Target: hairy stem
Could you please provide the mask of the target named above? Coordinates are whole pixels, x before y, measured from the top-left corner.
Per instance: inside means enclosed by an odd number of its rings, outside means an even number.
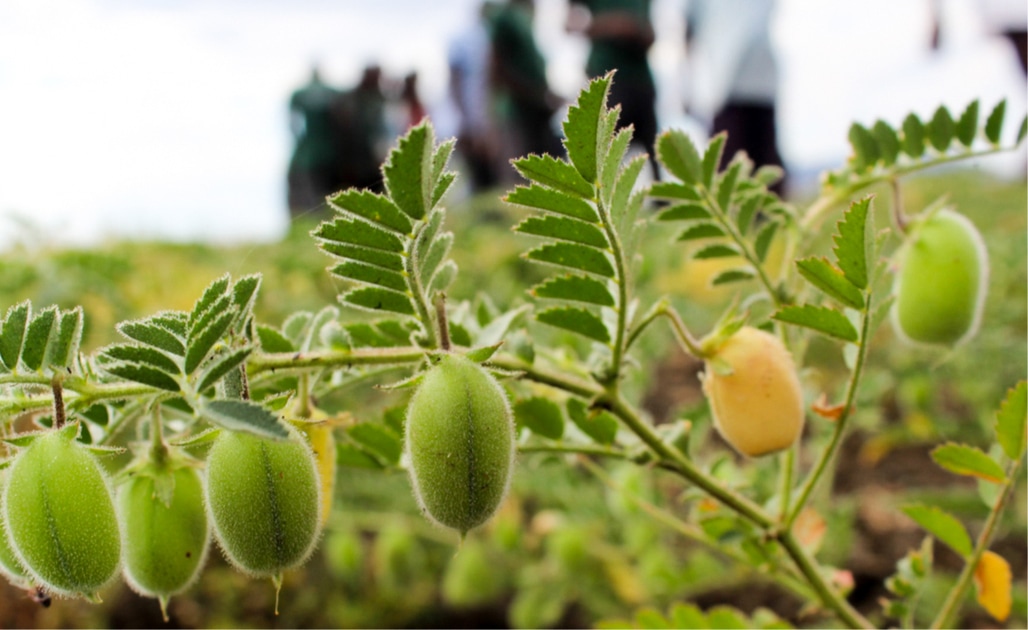
[[[1012,495],[1017,483],[1025,457],[1023,455],[1010,465],[1006,481],[978,537],[972,554],[967,558],[964,566],[956,582],[949,592],[943,605],[930,627],[934,629],[951,627],[973,579],[975,571],[984,553],[988,548],[997,531],[1000,519]]]
[[[806,505],[829,463],[834,459],[846,430],[848,421],[854,410],[855,399],[865,363],[871,316],[871,300],[869,294],[862,316],[860,336],[858,343],[858,351],[854,367],[847,388],[843,410],[835,423],[834,429],[828,445],[822,452],[814,467],[802,486],[799,497],[784,523],[784,528],[788,530]]]

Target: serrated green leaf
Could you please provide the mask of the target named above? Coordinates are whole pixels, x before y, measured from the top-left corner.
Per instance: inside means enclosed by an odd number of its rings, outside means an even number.
[[[692,225],[679,234],[677,238],[678,241],[686,241],[707,238],[724,236],[724,232],[721,227],[711,222],[699,222]]]
[[[17,369],[27,325],[30,317],[31,307],[29,301],[24,301],[9,308],[4,318],[3,325],[0,329],[0,358],[11,372]]]
[[[211,323],[224,317],[226,313],[230,313],[234,315],[230,321],[234,320],[235,308],[232,303],[231,295],[226,293],[213,301],[199,317],[191,318],[189,329],[187,336],[187,348],[190,341],[211,325]]]
[[[590,411],[582,401],[576,398],[569,398],[566,404],[567,415],[577,427],[596,442],[607,445],[612,444],[615,440],[618,428],[618,421],[607,412],[597,411]]]
[[[799,273],[813,285],[831,297],[851,308],[860,309],[864,307],[864,300],[861,291],[848,280],[841,270],[837,268],[826,259],[822,257],[812,257],[795,261],[799,272]]]
[[[441,201],[456,179],[458,175],[454,172],[444,172],[445,167],[452,153],[456,141],[452,138],[442,143],[441,143],[433,155],[433,180],[435,184],[432,194],[431,203],[433,207]]]
[[[680,221],[709,219],[711,215],[706,206],[697,202],[688,202],[671,206],[662,211],[657,217],[657,221]]]
[[[434,141],[434,135],[430,124],[427,120],[409,130],[398,142],[397,146],[391,151],[383,168],[385,186],[391,199],[409,217],[415,220],[421,220],[432,206],[430,202],[433,182],[429,181],[431,174],[432,145]]]
[[[261,274],[253,274],[239,279],[232,285],[232,303],[236,307],[237,317],[236,322],[240,324],[244,323],[250,316],[253,308],[255,304],[262,280]]]
[[[757,258],[761,263],[765,262],[772,243],[779,227],[778,221],[769,221],[759,232],[754,242],[754,252]]]
[[[340,301],[346,304],[374,311],[383,311],[396,313],[404,315],[415,315],[415,311],[410,299],[407,295],[388,290],[375,287],[364,287],[344,294],[340,297]]]
[[[885,166],[890,166],[895,163],[900,151],[900,140],[896,130],[882,120],[877,120],[871,131],[878,149],[878,153]]]
[[[428,284],[431,278],[436,272],[450,251],[454,238],[453,233],[447,232],[436,237],[432,242],[426,253],[418,262],[420,279],[423,284]]]
[[[354,245],[329,241],[323,241],[319,244],[324,251],[336,257],[349,259],[374,265],[386,269],[397,271],[404,271],[403,256],[399,253],[367,248]]]
[[[719,286],[736,282],[750,280],[755,277],[755,272],[749,269],[738,268],[740,269],[732,269],[721,272],[714,277],[710,282],[711,286]]]
[[[616,277],[614,267],[605,253],[597,249],[577,244],[560,242],[541,246],[526,253],[526,257],[531,260],[579,270],[609,278]]]
[[[653,198],[682,200],[689,201],[700,201],[703,197],[693,187],[676,182],[670,182],[663,181],[652,184],[649,193]]]
[[[536,434],[549,439],[558,440],[563,437],[565,420],[560,407],[550,399],[541,397],[533,397],[520,400],[514,405],[514,414],[517,425],[528,429]]]
[[[516,226],[514,230],[522,233],[579,243],[599,248],[607,248],[609,244],[603,232],[593,224],[566,217],[548,215],[540,217],[529,217]]]
[[[858,123],[853,123],[850,128],[848,134],[848,138],[853,151],[852,162],[856,170],[863,170],[871,168],[879,158],[877,144],[873,135],[864,127]]]
[[[53,334],[58,311],[56,306],[50,306],[35,314],[26,327],[21,355],[22,362],[27,369],[34,371],[38,370],[42,367],[47,347]]]
[[[190,375],[201,365],[217,342],[227,333],[234,318],[234,311],[228,309],[214,318],[202,329],[190,335],[184,363],[184,373]]]
[[[114,344],[101,349],[98,358],[102,361],[110,363],[127,362],[147,365],[173,376],[181,374],[181,370],[175,362],[164,353],[152,347],[130,344]]]
[[[609,198],[614,190],[619,171],[632,139],[632,130],[628,128],[623,128],[615,134],[606,151],[600,176],[600,184],[601,192],[607,195],[606,200],[609,204]],[[608,115],[613,117],[617,115],[617,111],[611,111]]]
[[[1015,461],[1023,457],[1026,447],[1026,416],[1028,416],[1028,383],[1021,381],[1013,388],[1009,390],[996,415],[997,419],[995,428],[998,442],[1008,457]]]
[[[717,243],[708,245],[701,247],[692,254],[692,258],[697,259],[706,259],[723,258],[741,256],[737,248],[728,244]]]
[[[970,147],[974,140],[978,129],[979,101],[976,99],[970,103],[961,115],[956,124],[955,134],[959,142],[965,146]]]
[[[289,434],[287,429],[277,416],[259,404],[250,401],[230,399],[217,399],[206,403],[200,410],[200,415],[206,420],[222,428],[233,431],[243,431],[259,436],[274,439],[287,439]]]
[[[279,331],[271,327],[264,325],[257,325],[258,338],[263,352],[268,353],[277,353],[292,352],[296,349],[292,342],[284,335]]]
[[[1001,466],[994,460],[981,450],[971,446],[951,442],[935,448],[931,453],[933,460],[940,466],[956,474],[975,477],[995,483],[1001,483],[1006,480],[1006,476]]]
[[[331,268],[329,272],[338,277],[352,281],[366,284],[379,286],[401,292],[405,292],[408,287],[407,281],[404,276],[397,272],[366,264],[355,262],[345,262]]]
[[[952,515],[934,506],[916,504],[903,507],[902,511],[919,525],[935,537],[949,546],[960,555],[966,557],[970,555],[973,549],[971,539],[963,525]]]
[[[1028,134],[1028,115],[1022,119],[1016,139],[1015,144],[1019,146]]]
[[[859,289],[863,290],[867,288],[868,279],[867,253],[870,241],[873,236],[869,227],[868,214],[871,202],[871,197],[867,197],[862,200],[852,203],[837,226],[839,231],[833,236],[834,244],[833,250],[839,267],[850,282]]]
[[[386,467],[374,457],[355,445],[341,442],[336,445],[336,461],[338,466],[344,467],[380,470]]]
[[[596,209],[587,201],[581,198],[570,196],[562,192],[533,184],[529,186],[520,186],[506,196],[505,202],[561,214],[593,223],[599,223],[600,219]]]
[[[559,299],[582,302],[611,307],[615,306],[615,300],[609,289],[605,283],[596,279],[577,275],[566,275],[550,279],[534,287],[530,292],[537,298]]]
[[[904,153],[915,158],[919,158],[924,153],[925,145],[925,129],[923,124],[915,114],[911,113],[904,119],[902,127],[903,135],[901,146]]]
[[[633,199],[633,194],[640,174],[648,162],[648,157],[644,154],[632,158],[626,166],[619,172],[613,193],[610,197],[609,206],[613,224],[622,234],[628,234],[636,220],[643,201],[641,192],[638,199]]]
[[[565,134],[564,146],[566,147],[569,159],[583,179],[587,182],[595,182],[598,177],[598,137],[610,83],[610,75],[590,81],[588,86],[579,93],[577,102],[568,109],[567,116],[563,126]]]
[[[542,311],[536,315],[536,319],[543,323],[570,331],[602,343],[610,343],[609,331],[600,318],[584,309],[568,307],[560,307]]]
[[[747,234],[753,222],[753,218],[759,210],[763,203],[765,195],[759,194],[757,195],[751,195],[742,200],[736,220],[737,226],[741,234]]]
[[[447,260],[436,270],[429,284],[429,288],[428,293],[433,295],[438,292],[445,292],[456,278],[458,271],[457,264],[452,260]]]
[[[542,155],[533,154],[513,162],[515,169],[528,180],[559,191],[577,196],[583,199],[593,199],[595,192],[593,184],[585,180],[573,165],[546,154]]]
[[[826,307],[808,305],[799,306],[786,306],[774,314],[772,318],[782,322],[802,326],[845,341],[856,343],[859,339],[859,335],[851,322],[841,313]]]
[[[238,369],[245,361],[253,351],[253,347],[244,347],[225,354],[214,359],[210,364],[198,377],[196,391],[202,392],[213,386],[226,375],[234,369]]]
[[[347,432],[350,438],[356,442],[366,450],[376,455],[388,465],[396,465],[399,461],[402,451],[401,438],[384,425],[368,422],[362,422],[351,427]]]
[[[313,236],[319,240],[350,244],[383,251],[399,253],[404,252],[404,244],[400,237],[393,233],[356,219],[338,218],[330,222],[323,222],[313,231]]]
[[[720,132],[710,140],[703,156],[702,163],[702,184],[710,190],[721,163],[724,148],[727,138],[727,132]]]
[[[998,145],[1000,143],[1002,128],[1005,116],[1006,106],[1006,99],[1003,99],[994,107],[987,118],[985,128],[985,134],[988,141],[994,145]]]
[[[163,350],[178,356],[185,356],[185,344],[183,339],[163,325],[159,324],[151,318],[124,322],[119,323],[115,328],[126,338]]]
[[[157,325],[161,326],[184,339],[188,330],[189,313],[182,311],[163,311],[149,317],[147,320]]]
[[[188,328],[193,329],[196,325],[197,321],[213,309],[221,310],[219,305],[222,301],[230,299],[226,294],[229,288],[230,276],[226,273],[207,286],[201,296],[194,305],[188,320]]]
[[[414,227],[411,220],[391,199],[385,196],[371,191],[352,188],[328,197],[327,201],[329,205],[338,211],[351,213],[375,224],[402,235],[409,235]]]
[[[656,144],[656,151],[658,159],[667,171],[688,185],[701,183],[703,175],[703,165],[695,145],[684,131],[673,129],[662,133],[658,136]]]
[[[56,327],[56,331],[47,349],[46,364],[56,368],[68,368],[72,366],[80,345],[83,331],[83,310],[80,305],[71,310],[62,312]]]
[[[118,363],[103,366],[104,371],[118,377],[167,391],[180,392],[180,384],[166,372],[150,366],[131,363]]]
[[[946,151],[953,139],[955,130],[955,124],[951,115],[947,108],[940,106],[936,110],[931,120],[927,126],[928,137],[930,142],[935,149],[940,152]]]
[[[426,222],[416,229],[416,234],[413,247],[413,254],[416,261],[424,258],[428,250],[440,232],[442,228],[444,216],[444,210],[440,208],[435,208],[428,216]]]
[[[736,184],[744,163],[737,160],[733,162],[719,179],[717,187],[717,201],[719,206],[727,213],[731,205],[732,196],[735,191]]]

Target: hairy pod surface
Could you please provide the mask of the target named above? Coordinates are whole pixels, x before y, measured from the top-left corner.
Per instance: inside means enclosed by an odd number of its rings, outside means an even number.
[[[710,403],[716,428],[724,439],[740,453],[752,457],[768,454],[787,448],[794,443],[801,433],[804,422],[804,411],[802,391],[793,359],[778,337],[754,327],[743,327],[722,344],[707,362],[703,382],[703,389]]]
[[[902,254],[899,271],[895,278],[894,293],[896,297],[892,312],[892,324],[900,336],[910,341],[929,344],[956,345],[973,336],[979,326],[988,284],[988,259],[983,240],[974,225],[964,216],[950,209],[942,209],[915,226]]]
[[[29,588],[30,580],[26,571],[18,559],[7,538],[6,529],[3,523],[3,519],[0,519],[0,574],[8,580],[11,584],[20,588]],[[6,483],[6,471],[0,469],[0,495],[1,497]]]
[[[425,374],[408,407],[405,434],[405,447],[409,456],[411,479],[415,497],[430,520],[464,533],[488,520],[505,496],[512,476],[515,451],[515,438],[512,414],[506,395],[495,379],[476,363],[460,355],[447,355]]]
[[[173,490],[168,503],[162,501],[156,486],[158,480],[149,475],[136,475],[120,486],[116,496],[118,514],[121,520],[123,536],[123,573],[128,584],[142,595],[159,598],[164,606],[169,597],[187,589],[199,574],[205,560],[210,538],[210,529],[203,499],[203,487],[199,470],[189,466],[159,473],[173,476]]]
[[[120,537],[113,499],[104,474],[94,456],[74,440],[74,431],[55,431],[40,436],[17,455],[9,471],[2,503],[2,516],[10,544],[21,564],[36,583],[47,591],[63,596],[96,598],[96,593],[117,574],[120,556]]]
[[[292,429],[288,440],[271,440],[240,432],[223,431],[212,446],[207,459],[206,499],[216,537],[228,560],[243,572],[256,576],[277,577],[285,570],[302,564],[314,549],[320,532],[319,511],[319,481],[311,450],[302,436]]]

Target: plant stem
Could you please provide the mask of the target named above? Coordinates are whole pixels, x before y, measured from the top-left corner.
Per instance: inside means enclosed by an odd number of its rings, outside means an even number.
[[[789,530],[797,517],[806,505],[829,463],[836,455],[847,427],[847,423],[853,412],[856,394],[865,363],[871,315],[871,300],[869,295],[862,314],[861,329],[856,360],[847,388],[843,410],[835,423],[835,427],[828,446],[822,452],[817,462],[804,483],[799,496],[783,525],[784,529]]]
[[[704,188],[703,192],[704,200],[712,210],[716,218],[728,235],[739,248],[742,255],[758,275],[758,279],[764,286],[769,296],[775,305],[779,307],[783,305],[783,301],[779,291],[774,286],[764,269],[763,264],[749,246],[745,239],[728,215],[727,209],[722,208],[712,192]]]
[[[339,368],[360,365],[379,365],[416,363],[424,359],[424,349],[409,346],[393,348],[366,348],[320,351],[304,353],[254,353],[248,361],[248,369],[251,374],[260,374],[266,372],[305,370],[313,368]]]
[[[419,270],[418,251],[419,245],[430,222],[425,220],[419,223],[412,236],[410,250],[404,258],[404,270],[413,299],[418,317],[427,336],[427,344],[429,348],[439,348],[439,340],[437,336],[437,325],[434,321],[432,311],[429,307],[429,300],[421,281]]]
[[[434,303],[436,315],[436,322],[438,327],[440,348],[445,351],[449,351],[451,347],[451,342],[446,311],[446,300],[444,292],[438,292],[434,299]]]
[[[701,544],[713,551],[741,565],[752,567],[749,558],[730,547],[719,544],[707,536],[701,528],[686,522],[670,512],[641,497],[628,492],[616,484],[600,466],[586,459],[581,459],[580,462],[611,489],[622,493],[656,521],[688,539]],[[766,573],[756,572],[771,579],[804,599],[811,599],[815,596],[804,584],[788,573],[772,572]]]
[[[163,426],[160,402],[154,404],[151,414],[151,459],[161,465],[167,457],[168,450],[163,438]]]
[[[951,627],[963,601],[965,594],[973,579],[975,571],[984,553],[988,548],[998,528],[999,522],[1016,485],[1025,458],[1023,454],[1018,460],[1010,465],[1006,482],[979,535],[974,549],[968,558],[956,582],[949,592],[943,605],[930,627],[934,629]]]
[[[780,501],[779,520],[783,522],[787,520],[789,514],[792,491],[792,484],[793,472],[795,465],[796,447],[795,443],[792,447],[788,448],[779,460],[782,468],[780,475]]]
[[[66,419],[66,411],[63,397],[61,372],[56,372],[51,381],[51,386],[53,401],[53,424],[54,428],[59,429],[64,426]]]
[[[692,336],[676,311],[668,303],[663,297],[650,310],[631,332],[626,343],[626,349],[632,346],[646,328],[660,317],[666,317],[670,320],[672,329],[676,338],[688,354],[701,359],[703,355],[699,342]]]
[[[618,289],[616,309],[617,318],[615,338],[612,344],[611,377],[613,384],[617,383],[628,344],[626,340],[628,301],[628,280],[624,249],[614,225],[610,209],[597,198],[596,203],[611,250],[615,265],[615,279]]]
[[[868,620],[850,605],[846,599],[833,590],[819,570],[814,561],[799,544],[790,530],[786,530],[779,533],[777,539],[792,559],[800,571],[825,605],[832,609],[835,614],[851,628],[875,628]]]
[[[628,455],[624,450],[592,445],[566,444],[561,443],[559,444],[540,444],[522,445],[518,447],[518,453],[543,453],[572,454],[608,457],[618,459],[628,459]]]

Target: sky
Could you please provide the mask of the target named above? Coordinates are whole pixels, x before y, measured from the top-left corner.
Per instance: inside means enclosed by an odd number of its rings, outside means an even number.
[[[0,5],[0,249],[13,243],[92,244],[115,237],[232,242],[279,239],[287,227],[284,174],[291,150],[287,106],[289,93],[307,79],[312,61],[320,63],[325,80],[345,87],[355,81],[364,65],[375,60],[393,77],[417,69],[423,96],[441,133],[453,128],[446,102],[446,43],[473,17],[477,0],[65,0],[4,0]],[[779,113],[781,150],[789,167],[802,174],[840,165],[847,155],[846,132],[853,119],[871,125],[878,117],[897,125],[910,110],[927,117],[940,102],[957,112],[976,97],[985,109],[1008,97],[1008,120],[1018,121],[1025,110],[1025,83],[1011,48],[993,34],[979,7],[986,0],[936,0],[943,16],[942,50],[929,55],[928,0],[780,0],[772,30],[781,70]],[[661,126],[682,126],[701,136],[703,125],[685,116],[683,106],[690,92],[688,63],[682,44],[684,0],[652,0],[657,37],[650,61],[658,78]],[[582,84],[586,42],[563,31],[567,0],[537,0],[536,35],[549,63],[549,77],[556,91],[571,100]],[[1016,157],[987,166],[1008,175],[1024,166]]]

